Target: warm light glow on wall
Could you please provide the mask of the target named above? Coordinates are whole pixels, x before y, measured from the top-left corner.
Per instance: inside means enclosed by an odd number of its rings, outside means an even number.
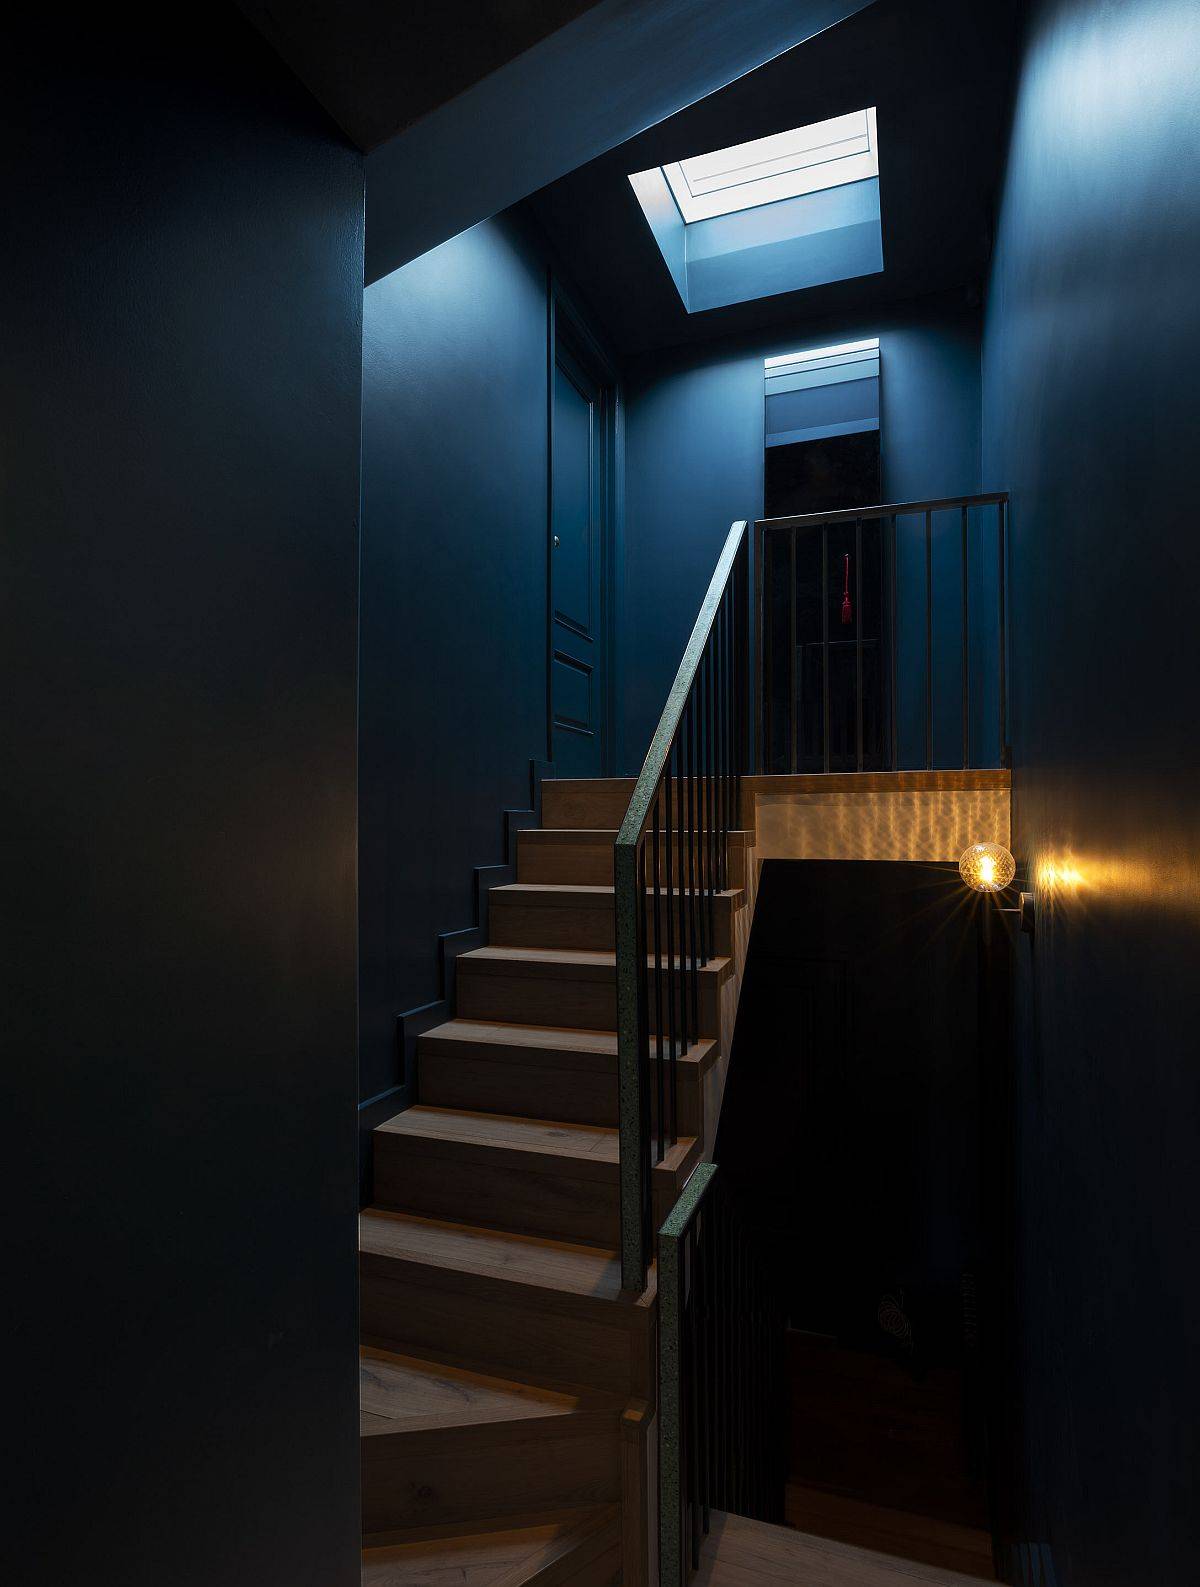
[[[1083,884],[1084,878],[1082,871],[1070,860],[1041,861],[1037,869],[1037,881],[1039,888],[1046,891],[1075,890]]]
[[[960,874],[969,887],[981,892],[993,893],[1002,891],[1010,884],[1015,873],[1015,862],[1010,852],[1001,845],[986,843],[973,845],[964,851],[959,861]]]

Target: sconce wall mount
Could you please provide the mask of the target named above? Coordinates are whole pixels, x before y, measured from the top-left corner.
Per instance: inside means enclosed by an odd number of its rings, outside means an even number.
[[[975,891],[997,897],[997,908],[1001,914],[1018,915],[1021,930],[1033,934],[1036,912],[1035,898],[1032,891],[1020,890],[1016,907],[1006,906],[999,902],[999,895],[1003,895],[1013,883],[1016,875],[1016,862],[1008,849],[994,842],[971,845],[960,857],[959,870],[964,882]]]

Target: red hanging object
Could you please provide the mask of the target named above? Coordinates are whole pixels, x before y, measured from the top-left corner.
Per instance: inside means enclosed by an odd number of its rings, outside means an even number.
[[[849,590],[849,565],[850,561],[849,554],[844,554],[844,590],[841,611],[841,625],[849,625],[853,622],[852,605]]]

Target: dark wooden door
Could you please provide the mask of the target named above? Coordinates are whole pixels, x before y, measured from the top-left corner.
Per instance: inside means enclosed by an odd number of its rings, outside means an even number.
[[[589,366],[582,351],[556,332],[553,365],[551,460],[550,692],[553,758],[557,777],[601,776],[605,770],[607,698],[606,622],[608,429],[611,405],[601,374]]]

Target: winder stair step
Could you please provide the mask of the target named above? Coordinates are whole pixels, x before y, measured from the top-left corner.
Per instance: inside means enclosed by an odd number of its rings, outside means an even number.
[[[564,1393],[367,1347],[360,1352],[360,1437],[364,1534],[376,1541],[401,1541],[400,1533],[469,1521],[482,1513],[492,1518],[617,1501],[620,1493],[619,1436],[621,1402],[593,1393]]]
[[[617,1397],[649,1396],[651,1331],[656,1292],[653,1267],[645,1291],[636,1297],[622,1292],[619,1251],[371,1207],[360,1216],[360,1300],[362,1343],[503,1377],[555,1387],[595,1389]]]
[[[521,1524],[501,1520],[477,1523],[467,1530],[392,1546],[365,1548],[362,1557],[362,1587],[610,1587],[620,1568],[620,1515],[616,1506],[606,1505],[529,1517]]]

